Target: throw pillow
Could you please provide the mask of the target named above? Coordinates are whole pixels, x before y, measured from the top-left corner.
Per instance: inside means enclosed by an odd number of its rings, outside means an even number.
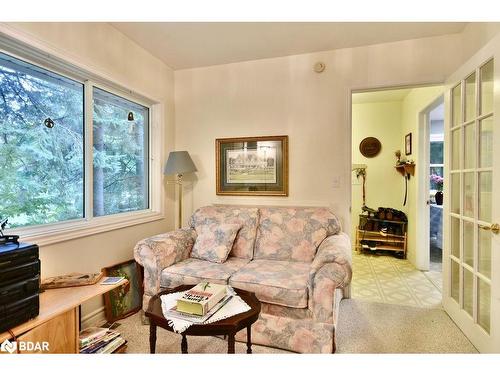
[[[242,225],[237,224],[220,224],[216,225],[201,225],[196,228],[197,236],[195,243],[192,250],[191,257],[217,263],[223,263],[227,258],[232,248],[236,236]]]

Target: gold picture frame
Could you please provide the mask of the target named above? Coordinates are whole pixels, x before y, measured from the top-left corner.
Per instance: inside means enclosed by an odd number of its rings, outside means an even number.
[[[215,140],[216,156],[216,195],[245,196],[288,196],[288,135],[277,136],[242,137],[236,138],[220,138]]]

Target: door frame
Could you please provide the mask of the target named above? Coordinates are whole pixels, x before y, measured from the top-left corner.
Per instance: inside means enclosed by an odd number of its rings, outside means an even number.
[[[416,207],[417,211],[416,224],[416,268],[423,271],[428,271],[430,267],[430,205],[428,204],[429,198],[430,183],[429,179],[430,153],[430,123],[428,120],[429,113],[441,104],[444,104],[444,92],[419,112],[419,126],[418,149],[419,161],[420,167],[417,168],[417,203]]]

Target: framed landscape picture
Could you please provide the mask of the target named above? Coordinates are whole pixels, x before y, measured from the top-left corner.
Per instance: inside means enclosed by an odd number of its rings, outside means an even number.
[[[104,276],[113,277],[124,277],[129,281],[125,285],[118,287],[104,295],[106,318],[108,322],[113,322],[131,315],[138,311],[142,308],[142,278],[140,265],[133,260],[129,260],[103,269]]]
[[[273,196],[288,196],[288,136],[265,136],[261,137],[230,138],[222,139],[216,139],[216,189],[217,195],[250,195]]]

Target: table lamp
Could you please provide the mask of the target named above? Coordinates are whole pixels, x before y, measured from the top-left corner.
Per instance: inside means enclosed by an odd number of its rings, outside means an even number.
[[[179,185],[179,193],[178,224],[178,228],[182,228],[182,178],[184,174],[189,173],[196,172],[197,170],[188,152],[186,151],[171,151],[169,155],[168,159],[165,165],[164,172],[165,175],[175,175],[176,179],[172,183]]]

